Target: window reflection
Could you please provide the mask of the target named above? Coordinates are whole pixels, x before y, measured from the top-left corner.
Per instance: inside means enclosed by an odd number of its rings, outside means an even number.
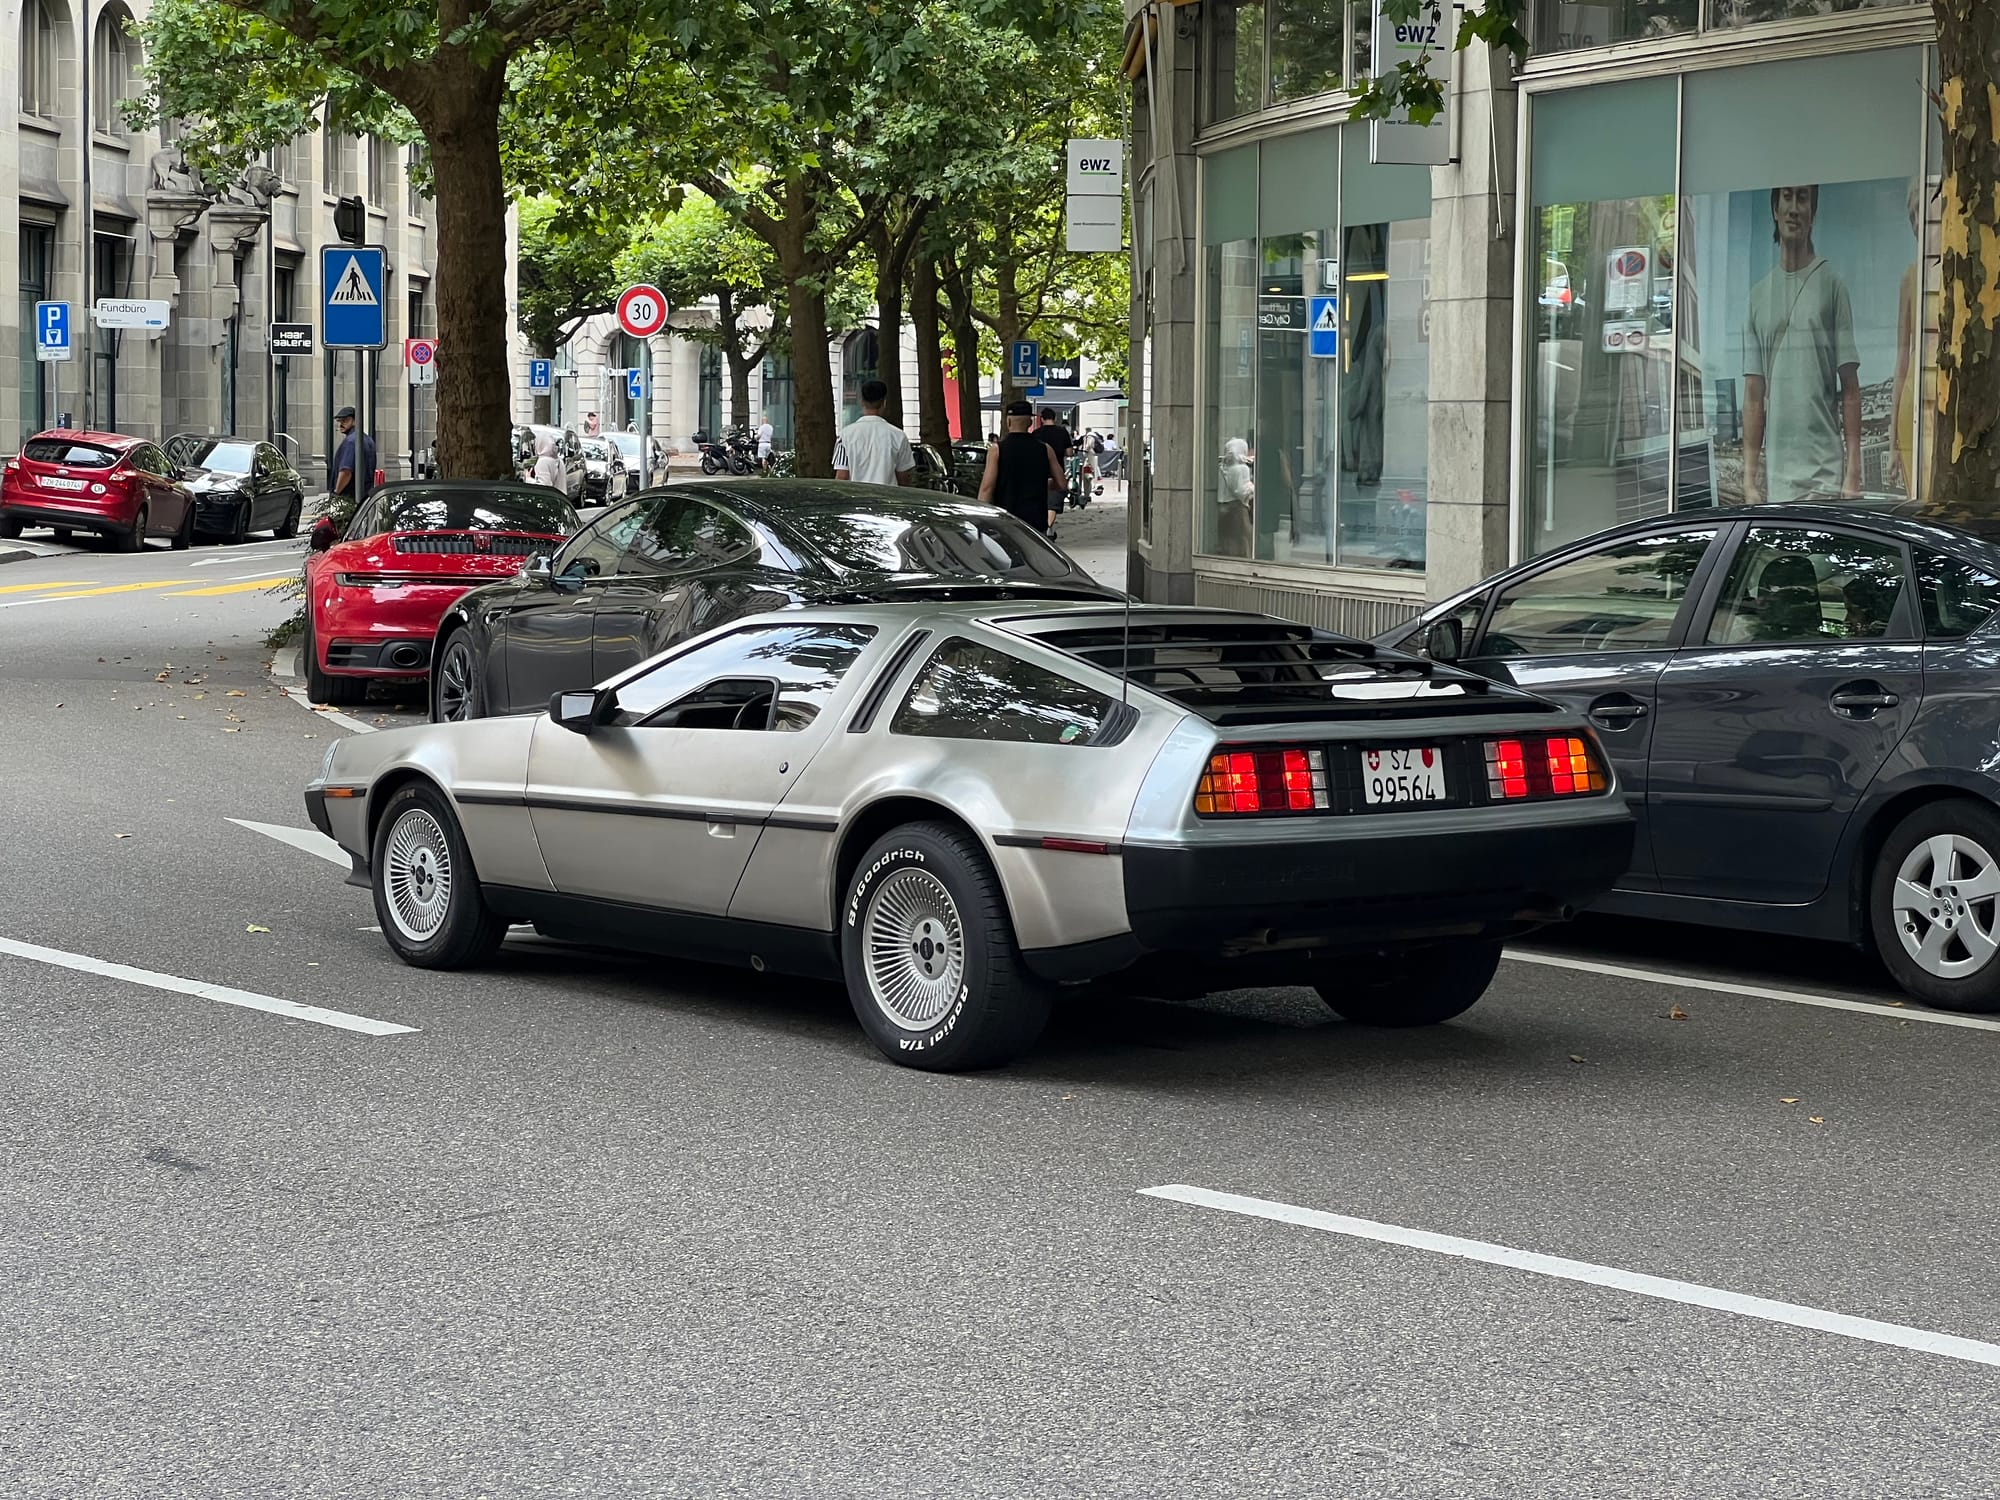
[[[1716,533],[1702,530],[1632,541],[1549,568],[1506,591],[1497,601],[1476,654],[1482,657],[1570,655],[1575,653],[1655,649],[1667,643],[1692,579]]]
[[[651,726],[800,731],[812,723],[877,631],[872,625],[803,624],[747,627],[676,656],[618,689],[619,722]],[[756,710],[775,691],[776,701],[767,714]]]
[[[1709,645],[1800,644],[1829,640],[1876,639],[1886,636],[1904,583],[1901,548],[1888,541],[1842,533],[1758,527],[1750,532],[1732,563],[1706,637]]]
[[[892,733],[916,736],[1045,744],[1086,744],[1099,731],[1114,706],[1111,699],[1060,675],[972,641],[957,637],[942,644],[913,684],[891,723]]]

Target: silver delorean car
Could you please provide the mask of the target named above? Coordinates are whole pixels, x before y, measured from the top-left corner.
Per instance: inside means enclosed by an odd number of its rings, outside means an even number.
[[[1469,1008],[1492,980],[1503,940],[1568,915],[1609,888],[1629,862],[1634,829],[1609,763],[1583,718],[1507,685],[1302,625],[1235,611],[1018,599],[798,609],[723,626],[587,690],[558,693],[545,714],[432,725],[337,740],[305,795],[311,819],[353,858],[352,883],[371,888],[387,944],[408,964],[447,969],[488,962],[515,921],[553,938],[844,980],[861,1026],[891,1060],[938,1070],[997,1065],[1034,1044],[1060,986],[1093,981],[1173,998],[1258,985],[1307,984],[1350,1021],[1393,1026],[1438,1023]]]

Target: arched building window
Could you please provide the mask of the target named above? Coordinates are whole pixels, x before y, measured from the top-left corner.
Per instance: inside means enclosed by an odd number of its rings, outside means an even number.
[[[131,12],[120,4],[109,6],[100,14],[93,43],[92,111],[94,129],[100,133],[123,136],[128,131],[120,105],[133,94],[140,63],[139,43],[131,33]]]
[[[45,119],[56,119],[59,111],[59,63],[62,53],[61,43],[63,14],[50,0],[24,0],[20,25],[20,110],[24,114]]]

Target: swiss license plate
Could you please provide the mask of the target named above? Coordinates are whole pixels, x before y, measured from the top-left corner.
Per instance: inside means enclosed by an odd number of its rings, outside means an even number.
[[[1375,805],[1439,802],[1447,799],[1442,750],[1435,747],[1366,750],[1360,753],[1365,803]]]
[[[45,475],[40,477],[40,483],[42,487],[71,492],[80,492],[86,489],[88,481],[73,478]]]

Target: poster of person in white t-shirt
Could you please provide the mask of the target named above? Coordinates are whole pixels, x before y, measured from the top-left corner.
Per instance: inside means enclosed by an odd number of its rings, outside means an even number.
[[[1813,244],[1821,191],[1815,185],[1771,189],[1770,209],[1779,256],[1777,265],[1750,290],[1744,340],[1744,396],[1745,496],[1747,503],[1784,503],[1818,496],[1855,495],[1861,491],[1862,399],[1853,307],[1847,284]]]

